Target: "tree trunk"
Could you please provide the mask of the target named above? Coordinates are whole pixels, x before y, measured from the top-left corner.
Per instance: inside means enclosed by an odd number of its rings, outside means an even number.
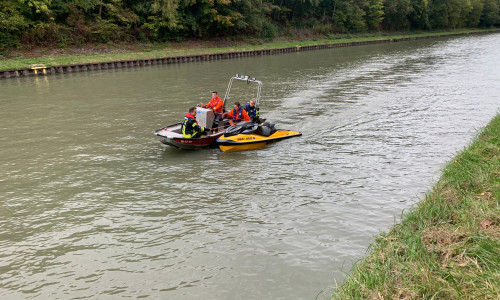
[[[102,9],[103,2],[102,1],[104,0],[100,0],[98,15],[99,19],[101,19]]]

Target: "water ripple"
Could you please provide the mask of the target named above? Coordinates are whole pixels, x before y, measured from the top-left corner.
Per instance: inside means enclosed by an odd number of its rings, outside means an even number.
[[[352,262],[361,258],[374,235],[389,228],[403,212],[411,207],[439,176],[439,169],[499,110],[499,34],[492,35],[380,45],[213,62],[73,74],[2,82],[0,97],[0,165],[2,172],[0,179],[0,299],[97,299],[123,297],[165,299],[312,299],[321,290],[342,281]],[[207,99],[212,89],[224,90],[226,77],[221,84],[221,74],[233,74],[236,68],[247,71],[264,81],[262,114],[282,128],[299,129],[304,136],[280,142],[258,151],[225,154],[217,149],[189,151],[161,147],[151,134],[156,128],[178,120],[189,106]],[[246,96],[230,101],[245,101],[253,95],[246,85],[239,90]],[[94,91],[84,97],[75,91]]]

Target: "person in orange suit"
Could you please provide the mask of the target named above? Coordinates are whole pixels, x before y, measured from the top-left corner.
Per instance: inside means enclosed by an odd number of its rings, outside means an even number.
[[[221,115],[223,112],[223,107],[224,103],[223,100],[221,100],[220,96],[219,98],[216,91],[213,91],[211,100],[206,104],[200,103],[201,107],[211,109],[213,110],[216,116],[219,115]]]
[[[242,108],[240,103],[235,101],[234,105],[234,109],[229,112],[230,113],[225,113],[223,114],[223,118],[225,118],[229,119],[230,124],[233,125],[238,123],[242,121],[251,122],[251,119],[245,109]]]
[[[219,97],[218,96],[216,91],[213,91],[211,100],[206,104],[204,104],[200,102],[201,107],[205,108],[210,109],[214,112],[215,116],[214,122],[212,126],[213,128],[218,127],[219,122],[222,120],[222,115],[224,111],[224,101]]]

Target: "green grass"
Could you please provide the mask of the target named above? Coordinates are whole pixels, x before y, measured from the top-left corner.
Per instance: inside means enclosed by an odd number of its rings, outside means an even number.
[[[500,113],[478,135],[470,146],[459,154],[444,168],[442,176],[433,189],[418,206],[405,216],[400,224],[393,227],[389,233],[379,236],[370,247],[370,254],[363,260],[355,264],[346,282],[333,294],[332,299],[500,299]]]
[[[411,33],[402,34],[386,35],[382,33],[369,35],[364,34],[357,37],[348,38],[344,35],[331,35],[326,38],[307,41],[293,41],[264,43],[256,45],[251,45],[247,44],[231,47],[192,49],[188,48],[174,49],[168,44],[163,45],[149,45],[144,51],[135,51],[115,53],[80,55],[45,55],[35,58],[26,58],[22,57],[6,58],[0,59],[0,70],[28,69],[33,64],[42,64],[49,67],[56,66],[77,64],[107,62],[114,61],[159,58],[194,55],[210,54],[256,50],[284,48],[300,46],[335,44],[353,42],[381,40],[406,38],[424,36],[437,36],[453,34],[472,33],[485,31],[478,29],[466,29],[452,31]]]

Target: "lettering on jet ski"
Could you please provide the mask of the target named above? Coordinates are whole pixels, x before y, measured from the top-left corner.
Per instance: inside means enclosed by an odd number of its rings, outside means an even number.
[[[239,141],[246,140],[253,140],[256,138],[254,137],[249,137],[245,138],[240,138],[236,139]]]

